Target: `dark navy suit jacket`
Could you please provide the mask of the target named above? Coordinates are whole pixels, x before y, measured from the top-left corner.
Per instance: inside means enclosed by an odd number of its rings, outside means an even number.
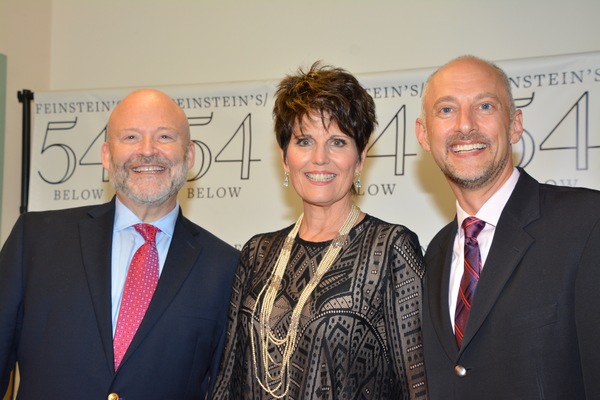
[[[108,394],[115,393],[125,400],[203,399],[217,371],[222,349],[231,284],[240,252],[179,214],[165,264],[151,303],[118,371],[114,372],[111,313],[111,249],[115,207],[114,200],[106,204],[65,210],[26,213],[19,218],[0,254],[0,389],[4,394],[11,369],[18,360],[20,375],[19,399],[28,400],[69,398],[86,400],[107,399]]]
[[[499,219],[494,238],[476,290],[461,349],[457,348],[448,311],[449,277],[453,243],[458,226],[456,219],[440,231],[428,246],[425,257],[426,269],[422,333],[431,400],[553,399],[557,400],[600,399],[600,249],[600,192],[579,188],[570,188],[540,184],[521,169],[521,176]],[[456,374],[455,366],[464,367],[465,374]]]

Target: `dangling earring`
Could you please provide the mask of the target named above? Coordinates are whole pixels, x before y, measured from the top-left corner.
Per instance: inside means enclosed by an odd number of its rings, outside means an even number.
[[[289,185],[289,175],[287,171],[284,171],[284,176],[283,185],[284,187],[288,187]]]
[[[360,173],[356,174],[355,184],[355,188],[357,191],[362,187],[360,179]]]

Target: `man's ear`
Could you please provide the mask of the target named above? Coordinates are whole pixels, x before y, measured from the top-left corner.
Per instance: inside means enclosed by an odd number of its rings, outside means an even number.
[[[430,151],[430,145],[424,121],[420,117],[416,119],[416,121],[415,130],[417,139],[422,148],[426,151]]]
[[[110,151],[109,144],[105,141],[102,145],[101,150],[101,154],[102,166],[103,166],[105,170],[109,171],[111,155],[110,156]]]
[[[187,167],[189,171],[193,166],[195,162],[195,146],[194,142],[190,142],[187,149],[186,148],[188,159],[188,163]]]
[[[510,143],[513,144],[517,143],[521,138],[523,131],[522,111],[520,109],[516,109],[514,114],[512,124],[510,128]]]

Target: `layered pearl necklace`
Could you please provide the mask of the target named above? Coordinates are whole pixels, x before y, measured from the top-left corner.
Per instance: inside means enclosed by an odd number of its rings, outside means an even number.
[[[357,206],[353,205],[351,210],[335,238],[333,239],[310,281],[300,295],[297,304],[293,309],[287,334],[281,339],[275,336],[269,324],[270,319],[277,293],[280,288],[284,273],[290,257],[293,244],[303,218],[303,213],[299,218],[287,237],[268,282],[258,295],[252,313],[255,317],[258,306],[262,301],[258,318],[259,322],[258,343],[260,354],[256,349],[254,329],[250,328],[251,343],[255,374],[257,381],[264,390],[275,398],[280,399],[286,396],[289,390],[290,382],[289,376],[290,360],[295,349],[297,335],[299,331],[299,323],[302,310],[308,299],[341,250],[349,232],[357,221],[361,211]],[[281,363],[277,363],[269,353],[269,346],[283,347]],[[260,357],[264,371],[264,380],[259,376],[257,358]],[[273,369],[280,372],[272,373]]]

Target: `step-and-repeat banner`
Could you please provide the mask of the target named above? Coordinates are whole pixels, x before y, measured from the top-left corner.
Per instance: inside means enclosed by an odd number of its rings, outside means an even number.
[[[256,233],[279,229],[294,222],[301,211],[301,203],[291,187],[282,187],[283,172],[272,124],[273,96],[277,81],[156,87],[172,97],[186,111],[191,127],[191,135],[196,147],[196,163],[179,197],[184,213],[191,219],[238,248]],[[514,161],[541,182],[560,185],[600,188],[600,52],[551,57],[535,58],[497,62],[510,77],[517,106],[523,109],[525,131],[521,142],[514,146]],[[404,224],[417,233],[425,247],[436,232],[454,216],[455,204],[444,178],[428,154],[421,150],[414,133],[415,120],[420,112],[420,103],[424,82],[433,69],[418,69],[356,76],[375,99],[379,123],[368,148],[368,158],[362,178],[363,185],[356,201],[364,211],[391,222]],[[30,211],[64,208],[108,201],[114,195],[101,164],[100,148],[106,137],[106,123],[111,110],[132,88],[35,93],[34,114],[34,130],[31,144]]]

